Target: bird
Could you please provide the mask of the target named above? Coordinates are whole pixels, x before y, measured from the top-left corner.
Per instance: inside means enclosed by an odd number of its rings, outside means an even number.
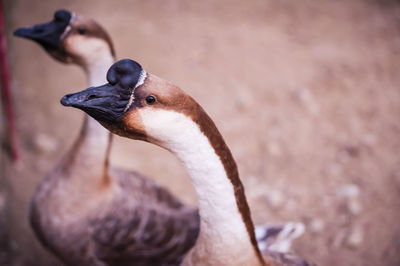
[[[190,178],[196,193],[200,217],[200,232],[196,244],[183,259],[182,265],[309,265],[305,260],[292,254],[280,253],[268,249],[262,254],[257,243],[250,211],[235,160],[213,121],[196,101],[176,85],[145,71],[137,61],[124,59],[113,64],[107,72],[107,81],[105,85],[89,88],[80,92],[65,95],[61,100],[62,105],[81,109],[113,133],[128,138],[145,141],[162,147],[174,154],[183,164]]]
[[[91,225],[91,221],[96,221],[97,232],[102,229],[100,225],[106,226],[105,221],[100,221],[107,214],[103,211],[95,214],[94,210],[103,204],[111,204],[121,197],[127,197],[130,192],[135,194],[146,193],[150,190],[156,192],[147,194],[146,201],[163,208],[170,209],[168,201],[181,206],[184,220],[190,224],[183,227],[181,232],[171,236],[171,241],[177,241],[177,245],[182,245],[177,251],[167,259],[160,255],[158,259],[166,263],[173,261],[179,262],[185,252],[190,249],[196,240],[199,228],[199,219],[197,210],[187,207],[167,191],[137,172],[110,167],[108,161],[112,135],[87,115],[84,120],[80,134],[69,151],[57,165],[53,171],[41,182],[32,199],[30,211],[30,222],[35,233],[43,245],[55,254],[66,264],[72,265],[90,260],[96,265],[93,261],[97,260],[102,261],[96,254],[81,253],[80,249],[87,249],[94,234]],[[112,40],[103,27],[96,21],[66,10],[59,10],[54,13],[54,19],[50,22],[17,29],[14,34],[34,41],[41,45],[50,56],[62,63],[78,65],[84,70],[89,87],[106,83],[105,75],[109,67],[115,60],[115,52]],[[287,244],[287,237],[281,238],[277,237],[290,226],[290,232],[298,232],[297,228],[301,229],[302,223],[284,223],[276,225],[263,225],[257,227],[257,234],[260,247],[264,248],[275,247],[284,238]],[[140,261],[146,262],[144,254],[139,255],[140,259],[135,258],[140,251],[135,251],[131,254],[121,252],[120,257],[114,261],[125,260],[139,265]],[[83,204],[73,224],[79,224],[79,229],[66,234],[62,231],[67,227],[71,226],[70,215],[77,211],[81,201],[91,201],[90,205]],[[121,203],[121,214],[125,211],[141,215],[137,210],[140,206],[142,199],[132,196],[138,205],[127,207],[130,203]],[[118,189],[110,194],[91,188],[94,183],[102,187],[102,183]],[[129,217],[125,221],[116,223],[113,230],[125,230]],[[71,242],[82,243],[79,247],[64,248],[62,242],[67,243]],[[122,238],[114,241],[115,246],[123,243],[127,239]],[[118,215],[117,208],[108,214]],[[106,265],[114,265],[112,260],[108,260]],[[151,261],[157,256],[150,253]],[[53,208],[58,208],[57,212],[53,212]],[[160,252],[166,252],[167,248],[163,251],[158,247]],[[174,215],[180,214],[174,210]],[[154,231],[154,236],[160,232]],[[177,224],[181,221],[178,217]],[[146,247],[151,250],[151,245]],[[186,240],[178,240],[186,237]]]
[[[30,223],[41,243],[67,265],[178,265],[183,255],[194,245],[197,238],[199,227],[198,209],[186,206],[170,193],[139,173],[109,166],[109,157],[112,135],[92,118],[86,115],[79,135],[69,150],[39,185],[32,199],[30,209]],[[47,23],[16,29],[15,35],[33,40],[41,45],[53,58],[64,63],[78,65],[84,70],[89,86],[104,84],[106,72],[115,60],[115,53],[111,39],[103,27],[93,20],[66,10],[57,10],[54,15],[54,19]]]

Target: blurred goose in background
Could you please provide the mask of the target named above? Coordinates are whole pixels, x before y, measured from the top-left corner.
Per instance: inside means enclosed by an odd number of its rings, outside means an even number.
[[[199,220],[197,209],[186,207],[176,198],[150,180],[135,172],[109,167],[108,160],[112,135],[92,118],[86,115],[80,134],[68,152],[49,175],[39,185],[31,203],[30,220],[33,229],[43,245],[54,253],[67,265],[178,265],[181,258],[194,244],[198,236]],[[82,67],[86,74],[90,87],[105,83],[105,74],[114,61],[115,55],[110,37],[101,26],[94,21],[64,10],[55,11],[53,22],[17,29],[15,35],[36,41],[54,58],[65,63],[73,63]]]
[[[235,162],[230,151],[214,123],[198,103],[178,87],[147,72],[136,61],[125,59],[117,62],[109,70],[107,74],[108,84],[97,87],[92,87],[80,92],[64,96],[60,101],[64,105],[81,109],[94,118],[113,133],[129,138],[146,141],[162,147],[175,154],[184,165],[190,177],[197,195],[200,215],[200,224],[201,228],[197,242],[184,259],[182,265],[299,265],[309,265],[306,261],[292,254],[279,253],[266,249],[263,255],[258,247],[249,208]]]
[[[199,228],[198,210],[184,206],[176,197],[138,173],[109,167],[108,160],[110,150],[112,135],[89,116],[85,116],[80,134],[69,151],[39,186],[34,196],[31,204],[30,221],[33,229],[43,245],[54,253],[66,264],[71,265],[90,263],[92,265],[117,265],[121,262],[125,265],[154,265],[150,263],[178,264],[183,256],[195,243]],[[115,53],[111,39],[105,30],[95,21],[65,10],[55,12],[53,22],[20,28],[14,32],[16,36],[27,38],[39,43],[52,57],[63,63],[79,65],[85,71],[89,87],[106,83],[105,76],[107,71],[115,59]],[[302,229],[302,223],[288,223],[279,225],[257,226],[257,235],[261,248],[276,247],[280,251],[282,239],[291,246],[287,236],[282,238],[282,232],[290,232],[290,236],[298,236]]]

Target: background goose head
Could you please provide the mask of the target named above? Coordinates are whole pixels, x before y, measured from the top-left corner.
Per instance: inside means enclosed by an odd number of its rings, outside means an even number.
[[[105,52],[115,56],[114,48],[111,39],[105,30],[95,21],[65,10],[59,10],[54,13],[54,17],[52,21],[46,23],[25,27],[18,28],[13,35],[33,40],[39,44],[52,56],[56,59],[64,63],[75,63],[83,66],[87,66],[94,62],[98,61],[98,58],[104,55]]]
[[[183,116],[195,121],[201,119],[200,114],[205,111],[193,99],[179,88],[171,83],[146,72],[137,62],[127,59],[123,59],[112,65],[107,74],[107,78],[108,84],[97,87],[92,87],[80,92],[66,95],[61,99],[61,103],[66,106],[70,106],[81,109],[97,120],[104,126],[114,133],[122,136],[149,141],[154,143],[158,143],[166,141],[167,136],[173,136],[173,130],[179,129],[179,121],[178,116]],[[151,127],[153,132],[165,132],[165,134],[149,134],[148,128]],[[163,123],[147,123],[150,121],[158,121]]]

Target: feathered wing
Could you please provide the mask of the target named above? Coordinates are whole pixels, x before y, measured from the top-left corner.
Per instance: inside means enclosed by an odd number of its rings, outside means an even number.
[[[136,197],[131,205],[129,197],[123,197],[113,201],[107,208],[105,215],[101,215],[90,223],[91,237],[91,247],[94,257],[108,265],[179,265],[183,257],[195,243],[198,237],[200,220],[198,210],[186,207],[164,189],[156,186],[153,182],[146,180],[135,180],[135,186],[140,185],[144,196],[140,200]],[[121,182],[130,182],[129,177]],[[122,184],[125,188],[129,188],[129,184]]]

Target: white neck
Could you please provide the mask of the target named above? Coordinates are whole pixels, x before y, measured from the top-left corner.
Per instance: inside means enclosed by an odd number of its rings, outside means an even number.
[[[109,155],[109,148],[111,144],[110,132],[104,128],[94,119],[87,115],[85,116],[80,134],[76,140],[74,145],[71,150],[71,159],[73,159],[74,165],[70,167],[70,173],[68,176],[72,177],[77,182],[100,182],[106,168]],[[106,83],[106,74],[108,69],[114,61],[113,57],[105,53],[101,59],[93,60],[91,64],[87,64],[82,68],[84,68],[89,86],[97,86]],[[70,182],[71,186],[76,186],[75,182]],[[83,172],[83,169],[91,169]],[[85,179],[81,176],[85,174]]]
[[[98,86],[107,83],[106,78],[106,74],[109,68],[114,62],[113,56],[109,53],[104,52],[102,57],[98,58],[95,60],[87,60],[87,64],[84,68],[87,77],[87,81],[89,86]],[[83,126],[85,129],[85,142],[91,146],[97,146],[96,154],[106,152],[109,140],[110,133],[98,122],[90,116],[86,115],[85,121]]]
[[[186,257],[183,265],[190,265],[195,262],[200,265],[248,265],[249,261],[258,266],[258,262],[243,220],[237,206],[233,185],[228,177],[223,165],[207,137],[202,133],[199,127],[193,120],[181,113],[159,109],[141,109],[140,115],[147,134],[153,142],[173,152],[183,163],[190,177],[197,195],[201,221],[201,228],[198,241],[188,257]]]
[[[111,65],[115,62],[114,58],[110,53],[105,51],[100,51],[102,52],[102,56],[98,58],[95,59],[97,60],[85,60],[86,64],[84,67],[85,72],[87,73],[87,77],[89,85],[92,86],[98,86],[107,83],[106,78],[106,74]]]

